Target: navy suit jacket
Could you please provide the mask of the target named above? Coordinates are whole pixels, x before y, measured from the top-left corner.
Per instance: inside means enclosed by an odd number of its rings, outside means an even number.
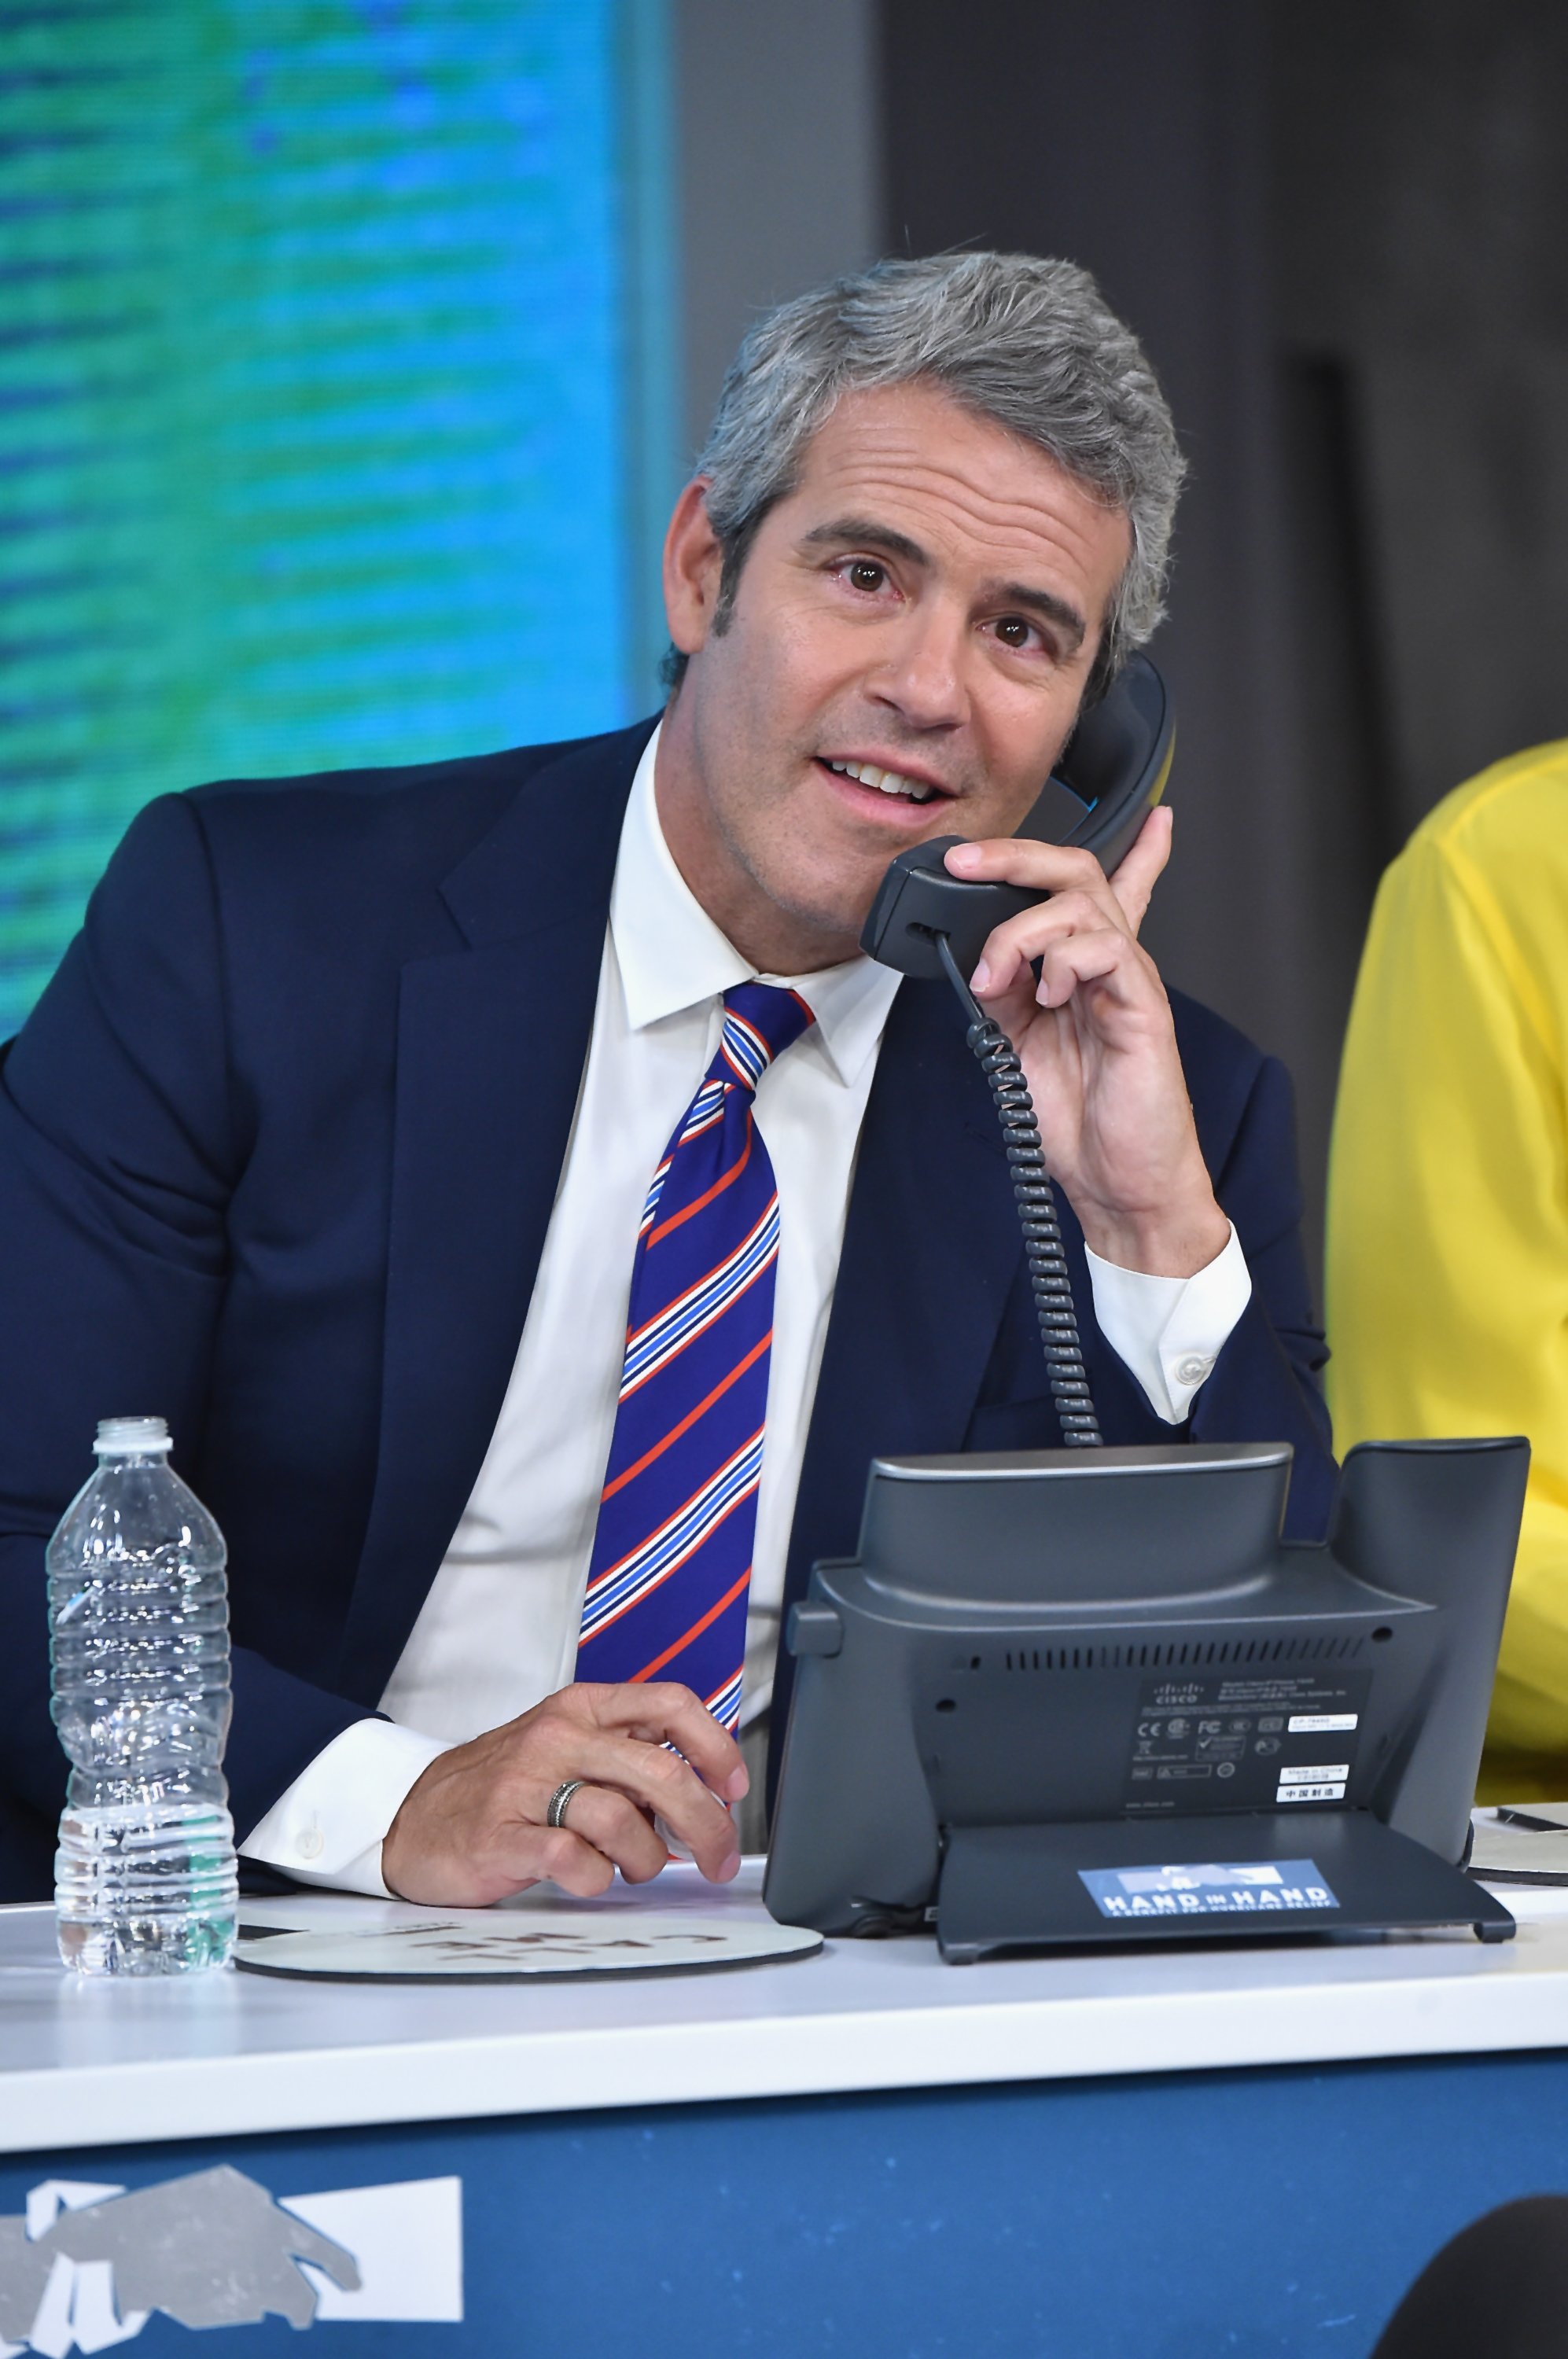
[[[43,1892],[66,1767],[49,1718],[43,1546],[88,1471],[95,1419],[107,1413],[163,1413],[173,1427],[176,1464],[217,1516],[229,1543],[235,1705],[226,1766],[241,1835],[328,1742],[377,1704],[464,1506],[495,1424],[529,1304],[590,1036],[621,815],[650,723],[605,737],[406,769],[212,787],[153,802],[130,828],[64,961],[0,1071],[0,1593],[9,1640],[0,1658],[0,1893]],[[905,982],[894,1003],[868,1106],[793,1527],[787,1594],[800,1594],[814,1559],[852,1550],[872,1454],[1049,1446],[1058,1441],[996,1121],[946,985]],[[1290,1089],[1284,1071],[1204,1008],[1176,996],[1176,1026],[1204,1153],[1253,1270],[1254,1298],[1196,1402],[1193,1436],[1292,1441],[1291,1528],[1315,1535],[1325,1522],[1334,1478],[1315,1371],[1324,1357],[1302,1267]],[[1091,1379],[1108,1440],[1171,1439],[1095,1327],[1079,1231],[1065,1218]]]

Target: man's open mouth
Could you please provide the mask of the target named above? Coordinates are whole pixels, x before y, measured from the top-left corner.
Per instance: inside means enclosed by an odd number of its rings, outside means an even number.
[[[942,790],[928,783],[869,763],[836,760],[821,756],[827,767],[884,795],[899,798],[919,804],[946,798]]]

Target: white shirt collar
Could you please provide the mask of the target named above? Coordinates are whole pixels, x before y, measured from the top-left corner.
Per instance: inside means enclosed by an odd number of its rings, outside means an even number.
[[[862,955],[810,975],[757,975],[701,906],[681,875],[666,842],[657,809],[653,780],[660,730],[657,727],[638,764],[623,826],[611,900],[610,927],[624,991],[628,1026],[634,1032],[752,979],[790,986],[809,1002],[825,1053],[841,1083],[851,1084],[878,1044],[900,976]]]

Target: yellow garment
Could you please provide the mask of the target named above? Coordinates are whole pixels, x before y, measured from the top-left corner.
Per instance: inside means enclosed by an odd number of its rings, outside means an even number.
[[[1330,1397],[1339,1452],[1363,1439],[1526,1433],[1533,1446],[1529,1495],[1488,1728],[1480,1793],[1489,1801],[1568,1795],[1568,740],[1514,756],[1450,795],[1424,821],[1381,883],[1348,1029],[1331,1158],[1327,1277]]]

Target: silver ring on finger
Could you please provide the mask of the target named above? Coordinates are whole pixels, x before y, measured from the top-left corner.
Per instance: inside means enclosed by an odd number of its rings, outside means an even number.
[[[573,1778],[562,1782],[554,1791],[548,1804],[546,1824],[552,1829],[559,1829],[564,1826],[566,1812],[572,1799],[586,1781],[580,1778]]]

